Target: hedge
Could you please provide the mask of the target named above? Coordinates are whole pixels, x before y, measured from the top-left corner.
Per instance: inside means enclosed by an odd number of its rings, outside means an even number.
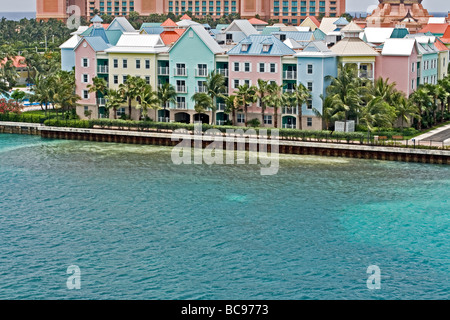
[[[40,115],[36,115],[21,113],[22,114],[10,113],[6,113],[4,114],[0,113],[0,121],[22,122],[31,123],[44,123],[44,122],[47,118],[47,117]]]
[[[65,120],[47,119],[49,120],[45,120],[44,125],[49,126],[62,127],[83,128],[93,128],[93,124],[88,120]]]

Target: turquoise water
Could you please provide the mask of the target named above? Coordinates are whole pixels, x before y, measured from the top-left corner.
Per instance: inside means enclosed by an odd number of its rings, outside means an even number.
[[[448,166],[333,158],[281,155],[279,174],[261,177],[259,165],[173,165],[170,156],[171,148],[43,139],[33,136],[0,134],[0,299],[449,299],[450,244],[449,221],[450,171]],[[381,271],[381,290],[369,290],[366,285],[368,265],[378,265]],[[67,290],[67,270],[69,265],[78,265],[81,271],[81,290]]]

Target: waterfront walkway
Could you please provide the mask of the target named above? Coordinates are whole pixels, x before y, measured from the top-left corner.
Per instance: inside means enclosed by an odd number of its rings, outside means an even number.
[[[438,143],[439,145],[443,145],[442,144],[446,146],[450,145],[450,124],[434,129],[429,132],[416,137],[415,140],[418,141],[429,141],[432,143]]]

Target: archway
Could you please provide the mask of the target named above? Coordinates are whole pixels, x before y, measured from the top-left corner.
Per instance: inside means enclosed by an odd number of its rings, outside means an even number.
[[[209,124],[209,119],[210,119],[209,115],[202,113],[198,113],[194,114],[194,121],[201,121],[203,123]]]
[[[175,122],[177,122],[189,124],[190,122],[190,115],[188,113],[182,112],[180,112],[175,114]]]

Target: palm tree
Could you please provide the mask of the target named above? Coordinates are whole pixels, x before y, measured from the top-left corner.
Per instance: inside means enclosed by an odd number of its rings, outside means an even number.
[[[351,114],[357,115],[359,109],[362,102],[360,93],[361,89],[361,81],[357,76],[357,72],[356,67],[352,64],[348,64],[344,66],[339,66],[338,77],[333,79],[330,85],[327,89],[327,93],[330,97],[337,118],[340,119],[345,120],[344,131],[346,131],[347,122]]]
[[[90,93],[91,92],[95,92],[97,110],[99,114],[99,95],[104,96],[108,86],[106,80],[102,78],[98,77],[94,77],[92,80],[92,84],[89,84],[87,87]]]
[[[132,106],[132,101],[137,97],[140,92],[145,86],[146,85],[145,80],[137,76],[133,77],[128,77],[125,83],[120,84],[119,87],[119,91],[124,99],[125,100],[126,100],[128,104],[129,113],[129,117],[131,120]]]
[[[117,110],[121,105],[124,101],[124,99],[122,95],[119,90],[112,89],[108,89],[106,92],[105,101],[105,107],[108,111],[108,117],[109,115],[109,110],[113,108],[114,114],[114,119],[117,119]]]
[[[400,97],[395,104],[396,107],[397,117],[401,119],[401,129],[403,130],[404,126],[404,122],[405,120],[408,124],[409,122],[411,117],[417,117],[417,107],[413,104],[411,100],[407,99],[403,96],[400,96]]]
[[[63,110],[68,110],[72,108],[75,108],[77,101],[81,99],[75,92],[75,77],[73,71],[69,72],[65,71],[60,71],[52,77],[55,84],[58,84],[54,87],[53,96],[53,100],[55,104],[59,104]]]
[[[235,125],[236,125],[236,111],[240,109],[241,108],[238,102],[237,96],[235,95],[231,95],[224,98],[225,104],[225,113],[230,114],[231,112],[232,116],[232,124]]]
[[[332,121],[336,120],[335,113],[335,111],[333,107],[332,100],[330,96],[327,96],[325,99],[323,95],[319,95],[322,100],[322,111],[320,111],[315,108],[312,109],[316,116],[321,118],[323,121],[325,125],[327,131],[328,131]]]
[[[264,102],[268,107],[272,107],[274,110],[274,127],[278,129],[278,110],[284,103],[288,97],[287,95],[283,94],[283,85],[278,85],[277,83],[273,82],[269,84],[268,89],[269,94],[264,98]]]
[[[269,82],[261,79],[258,79],[257,93],[259,97],[260,104],[262,117],[261,126],[264,126],[264,120],[266,105],[264,102],[264,98],[268,93],[268,88]]]
[[[169,83],[166,83],[160,87],[157,93],[157,96],[161,104],[165,115],[165,111],[168,103],[176,103],[176,100],[177,94],[174,86]]]
[[[195,102],[194,109],[198,114],[198,118],[201,122],[201,119],[200,114],[204,113],[207,109],[211,108],[212,102],[212,101],[211,97],[207,94],[198,92],[193,95],[191,99]]]
[[[33,88],[34,94],[30,96],[30,102],[36,102],[40,104],[42,110],[46,110],[45,111],[45,115],[47,115],[48,104],[53,100],[54,94],[53,89],[56,87],[52,78],[46,78],[41,73],[37,73],[33,81],[35,86]],[[45,105],[45,109],[44,108]]]
[[[293,96],[295,100],[298,109],[298,113],[299,129],[302,130],[302,111],[303,106],[308,100],[311,96],[311,93],[303,84],[299,83],[298,85],[294,85],[294,89]]]
[[[362,107],[360,119],[362,123],[366,124],[368,131],[372,131],[374,127],[391,127],[396,118],[395,109],[386,102],[384,101],[382,97],[374,97],[363,107]]]
[[[429,110],[430,106],[434,103],[433,102],[431,98],[427,89],[423,87],[419,87],[410,97],[412,103],[416,106],[418,115],[418,129],[421,130],[422,128],[422,123],[424,116]]]
[[[210,108],[212,112],[212,119],[211,124],[215,124],[216,120],[217,102],[217,98],[223,98],[226,89],[225,84],[225,77],[219,73],[211,72],[208,76],[206,80],[203,85],[206,89],[206,93],[211,97],[212,103]]]
[[[257,88],[254,86],[250,86],[247,84],[242,85],[238,86],[236,94],[239,104],[243,107],[245,115],[245,126],[247,126],[248,116],[247,118],[248,110],[248,106],[252,103],[256,102],[257,97],[256,94]]]
[[[147,118],[149,109],[154,109],[156,110],[160,108],[159,101],[156,92],[152,89],[151,85],[146,85],[142,91],[140,92],[136,98],[138,102],[136,106],[137,109],[142,109],[142,115],[144,119]]]

